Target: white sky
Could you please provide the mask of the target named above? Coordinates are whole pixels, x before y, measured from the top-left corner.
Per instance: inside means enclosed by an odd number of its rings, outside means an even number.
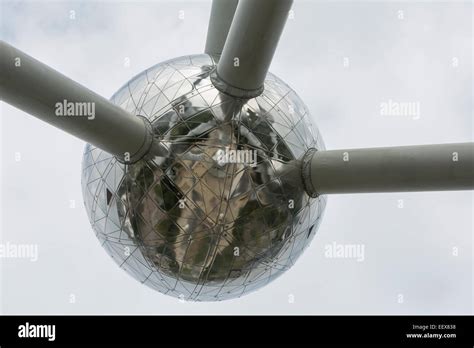
[[[1,104],[1,243],[35,243],[39,248],[38,262],[19,259],[0,258],[0,312],[11,314],[26,313],[125,313],[176,314],[190,313],[243,314],[395,314],[473,313],[473,193],[467,192],[373,194],[330,196],[323,222],[312,244],[292,269],[269,285],[240,299],[217,303],[183,303],[141,285],[116,266],[96,240],[82,205],[80,182],[80,166],[84,143],[6,104]],[[295,0],[294,19],[289,20],[270,69],[295,89],[306,103],[329,149],[473,141],[473,135],[472,2],[320,2]],[[157,62],[185,54],[203,52],[211,1],[106,2],[102,1],[1,1],[2,39],[108,98],[130,78]],[[365,245],[365,261],[325,258],[325,246],[333,242]],[[380,115],[380,103],[390,100],[401,102],[420,102],[421,119]],[[177,18],[180,10],[184,10],[184,21]],[[70,200],[76,200],[76,208],[70,209]],[[21,153],[21,161],[15,161],[15,153]],[[127,56],[132,64],[123,66]],[[70,19],[71,11],[75,11],[75,20]],[[398,208],[399,200],[403,200],[403,209]],[[69,302],[72,293],[77,302]],[[343,66],[345,56],[350,66]]]

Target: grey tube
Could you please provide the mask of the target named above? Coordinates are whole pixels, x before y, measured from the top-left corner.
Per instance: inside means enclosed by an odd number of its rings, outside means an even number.
[[[220,59],[217,68],[217,73],[213,80],[217,88],[226,93],[239,98],[252,98],[262,93],[264,81],[293,2],[292,0],[240,0]]]
[[[153,140],[149,123],[145,118],[132,115],[109,101],[26,54],[4,42],[0,40],[0,99],[58,128],[98,147],[116,156],[126,162],[135,162],[146,154],[152,145]],[[73,115],[64,115],[66,110],[60,110],[60,104],[74,106],[71,110]],[[93,117],[91,111],[96,112]],[[82,113],[77,114],[78,109]],[[89,114],[84,113],[87,109]]]
[[[223,48],[231,25],[238,2],[238,0],[213,0],[208,28],[205,50],[205,53],[209,54],[217,59],[222,53]]]
[[[349,193],[390,192],[419,191],[474,190],[474,143],[457,143],[453,144],[445,144],[357,149],[321,151],[310,150],[303,160],[303,178],[306,190],[312,197],[323,194]]]

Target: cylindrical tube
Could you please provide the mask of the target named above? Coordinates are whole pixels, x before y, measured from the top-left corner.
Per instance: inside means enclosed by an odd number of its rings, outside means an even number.
[[[386,192],[462,190],[474,190],[474,143],[456,143],[454,144],[445,144],[410,146],[358,149],[351,149],[320,151],[310,151],[303,161],[303,176],[307,193],[313,196],[324,194]]]
[[[234,15],[239,0],[213,0],[212,5],[205,48],[205,53],[209,54],[217,59],[221,55]]]
[[[276,48],[292,5],[293,0],[240,0],[217,67],[217,74],[214,80],[217,88],[228,94],[238,97],[249,98],[259,95],[263,90],[263,85]]]
[[[144,156],[150,148],[153,141],[148,121],[144,118],[133,115],[100,96],[19,50],[0,40],[0,98],[4,101],[52,125],[65,131],[110,153],[127,162],[133,162]]]

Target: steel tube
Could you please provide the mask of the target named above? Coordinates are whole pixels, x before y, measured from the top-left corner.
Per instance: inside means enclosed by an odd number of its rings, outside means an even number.
[[[257,96],[263,91],[264,81],[293,2],[292,0],[240,0],[218,64],[215,80],[216,87],[222,91],[235,97],[250,98]]]
[[[227,38],[230,27],[232,23],[238,2],[238,0],[213,0],[208,28],[205,50],[206,53],[212,56],[216,59],[218,59],[222,53],[223,48]]]
[[[315,196],[322,194],[386,192],[421,191],[467,190],[474,189],[474,143],[455,143],[453,144],[443,144],[393,147],[358,149],[350,149],[309,152],[303,162],[303,176],[306,190],[310,195]]]
[[[133,115],[112,103],[106,99],[12,46],[2,41],[0,41],[0,99],[52,125],[65,131],[110,153],[127,162],[133,162],[139,159],[147,153],[151,146],[153,141],[148,121],[144,118]],[[83,112],[88,109],[87,115]]]

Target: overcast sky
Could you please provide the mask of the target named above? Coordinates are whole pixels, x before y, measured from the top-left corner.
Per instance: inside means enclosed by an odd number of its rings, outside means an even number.
[[[255,314],[395,314],[473,313],[473,194],[465,192],[330,195],[322,224],[311,245],[292,269],[269,285],[240,299],[217,303],[183,303],[140,284],[116,266],[99,244],[89,224],[82,202],[80,182],[80,169],[84,142],[66,134],[6,104],[1,104],[1,243],[34,244],[39,248],[39,260],[0,258],[0,313],[42,313]],[[295,89],[306,103],[329,149],[459,142],[473,141],[473,135],[472,4],[468,2],[320,2],[295,0],[294,16],[288,21],[270,70]],[[211,1],[156,1],[152,2],[102,1],[1,1],[1,38],[107,98],[133,76],[158,62],[174,57],[203,51]],[[350,258],[337,259],[325,257],[326,246],[334,243],[363,245],[365,253],[362,261]],[[419,117],[380,115],[381,103],[390,101],[419,103]]]

